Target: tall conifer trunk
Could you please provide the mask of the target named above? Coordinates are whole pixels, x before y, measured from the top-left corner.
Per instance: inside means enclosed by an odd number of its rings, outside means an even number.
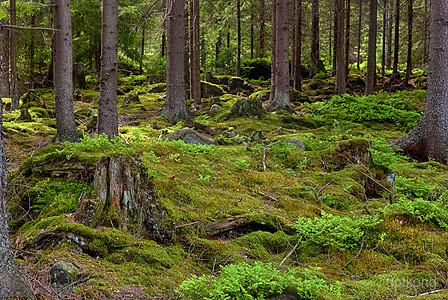
[[[18,109],[19,105],[18,79],[17,66],[17,44],[16,29],[12,27],[9,32],[10,36],[10,55],[11,77],[11,89],[10,93],[11,99],[11,110]],[[10,0],[10,24],[15,27],[16,24],[16,0]]]
[[[376,48],[377,36],[377,12],[378,0],[370,0],[370,12],[369,31],[368,54],[368,59],[366,81],[366,95],[369,95],[373,93],[376,85],[376,52],[377,46]]]
[[[103,0],[102,23],[101,56],[100,92],[98,104],[98,134],[105,133],[111,138],[115,137],[118,133],[117,93],[118,77],[118,0]]]
[[[67,141],[71,142],[75,142],[79,141],[79,136],[76,128],[73,104],[73,73],[72,50],[72,32],[71,19],[70,0],[55,0],[54,12],[55,36],[55,41],[54,84],[54,97],[56,105],[56,114],[57,140],[63,142]]]

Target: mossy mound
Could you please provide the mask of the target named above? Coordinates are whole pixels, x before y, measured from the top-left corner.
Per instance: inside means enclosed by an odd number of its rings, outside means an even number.
[[[248,98],[250,99],[241,99],[239,100],[233,105],[229,115],[229,117],[262,117],[265,112],[263,108],[262,103],[260,99]]]

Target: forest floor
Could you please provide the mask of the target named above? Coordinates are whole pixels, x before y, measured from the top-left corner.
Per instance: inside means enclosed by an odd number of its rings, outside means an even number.
[[[41,299],[178,299],[181,293],[185,299],[223,299],[209,291],[230,289],[232,280],[245,282],[238,270],[220,271],[232,266],[241,267],[259,282],[251,283],[263,288],[264,272],[270,271],[269,282],[276,276],[292,276],[294,284],[278,280],[278,286],[271,286],[256,299],[409,299],[447,299],[448,265],[448,167],[432,161],[418,162],[389,147],[387,142],[401,136],[415,126],[424,109],[426,92],[416,87],[426,83],[423,74],[416,74],[411,88],[390,93],[382,91],[370,97],[356,95],[364,89],[358,73],[352,72],[349,82],[351,96],[333,97],[334,78],[322,74],[304,82],[304,92],[295,94],[292,111],[268,113],[256,109],[266,99],[267,91],[231,77],[215,77],[217,84],[206,87],[212,95],[197,109],[188,101],[194,121],[172,125],[158,115],[164,103],[165,84],[148,85],[129,78],[120,80],[119,113],[120,135],[113,143],[102,137],[91,139],[96,122],[98,93],[93,90],[78,90],[75,111],[78,128],[84,136],[80,144],[52,143],[55,131],[53,92],[48,89],[30,90],[22,99],[22,107],[29,109],[31,120],[19,120],[20,110],[4,114],[5,147],[7,156],[12,237],[12,247],[24,273]],[[135,189],[148,195],[138,212],[126,212],[126,202],[114,207],[114,198],[102,203],[95,180],[104,157],[122,159],[130,171]],[[54,288],[49,281],[49,272],[55,261],[68,261],[78,268],[74,283],[65,288]],[[163,139],[166,135],[187,127],[214,141],[214,145],[195,145]],[[192,274],[213,276],[205,284],[195,280]],[[244,102],[254,109],[247,111],[234,108]],[[259,273],[249,268],[256,262],[261,262]],[[180,285],[189,277],[191,285]],[[389,86],[391,91],[403,86]]]

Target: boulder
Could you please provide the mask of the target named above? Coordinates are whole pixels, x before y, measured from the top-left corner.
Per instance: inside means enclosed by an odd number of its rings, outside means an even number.
[[[305,150],[306,147],[303,141],[296,139],[288,139],[287,142],[293,145],[299,150]]]
[[[177,130],[171,133],[170,133],[163,138],[163,140],[167,140],[171,141],[176,140],[181,140],[188,144],[206,145],[215,144],[215,142],[212,138],[199,133],[193,130],[188,128],[184,128],[184,129]]]
[[[50,281],[53,287],[60,287],[62,288],[67,286],[73,283],[78,269],[71,263],[63,261],[59,261],[53,265],[50,271]]]
[[[290,93],[290,99],[291,103],[301,103],[310,102],[310,100],[307,94],[303,92],[295,90],[292,90]]]
[[[232,77],[230,80],[229,86],[229,90],[231,94],[237,94],[241,93],[247,96],[254,92],[254,88],[252,87],[242,79],[238,77]]]
[[[262,103],[260,99],[252,99],[248,98],[250,99],[241,99],[239,100],[233,105],[231,109],[230,116],[235,117],[261,117],[265,112],[263,108]]]
[[[270,96],[270,90],[262,90],[251,94],[249,97],[249,99],[258,99],[264,102],[268,101]]]
[[[221,109],[221,108],[222,107],[217,104],[213,104],[210,108],[209,112],[210,114],[214,114],[218,113]]]
[[[208,82],[201,81],[201,97],[203,98],[218,97],[224,94],[224,89],[219,86],[215,84]]]

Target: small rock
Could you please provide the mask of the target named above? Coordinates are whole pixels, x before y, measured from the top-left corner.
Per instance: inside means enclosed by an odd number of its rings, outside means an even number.
[[[231,138],[237,137],[236,136],[236,132],[233,130],[228,131],[226,133],[226,137]]]
[[[296,139],[288,139],[287,142],[293,145],[298,149],[301,150],[305,150],[306,147],[303,141]]]
[[[186,143],[188,144],[205,145],[215,144],[215,141],[211,138],[209,137],[194,131],[193,130],[188,128],[184,128],[184,129],[177,130],[167,135],[162,139],[171,141],[176,140],[182,140]]]
[[[251,140],[254,141],[258,141],[264,139],[263,134],[263,132],[258,130],[256,131],[254,131],[251,137]]]
[[[50,271],[50,280],[53,287],[65,287],[70,284],[73,283],[75,277],[78,269],[71,263],[63,261],[59,261],[53,265]]]
[[[350,276],[351,280],[359,280],[361,277],[358,275],[352,275]]]
[[[211,114],[215,114],[219,112],[221,108],[222,107],[216,104],[213,104],[210,108],[209,113]]]

